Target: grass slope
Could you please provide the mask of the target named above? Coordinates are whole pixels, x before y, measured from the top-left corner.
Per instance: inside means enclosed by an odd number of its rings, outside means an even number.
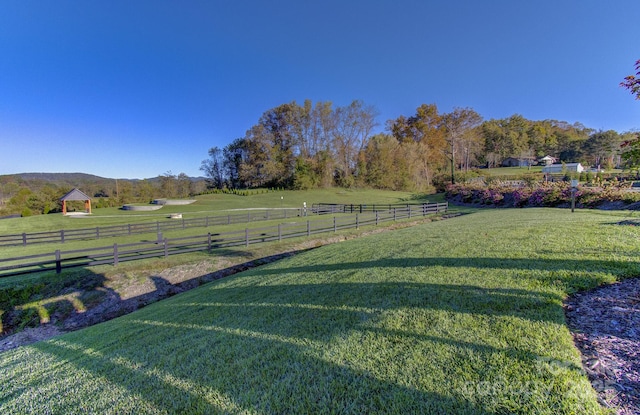
[[[306,191],[280,191],[252,190],[250,196],[241,196],[229,194],[216,194],[200,195],[193,198],[196,202],[189,205],[168,205],[157,211],[147,212],[125,211],[118,208],[109,208],[93,209],[91,216],[73,217],[65,217],[60,213],[19,218],[13,218],[0,220],[0,235],[54,231],[62,229],[73,229],[134,223],[146,223],[160,221],[169,221],[168,216],[172,213],[183,213],[185,218],[190,218],[232,214],[237,214],[236,210],[250,208],[269,208],[273,209],[286,208],[301,208],[305,202],[309,208],[315,203],[372,204],[392,204],[407,201],[423,202],[428,199],[433,202],[442,202],[442,195],[417,196],[409,192],[401,192],[367,189],[356,190],[348,189],[332,188],[330,189],[317,189]]]
[[[562,301],[569,293],[640,273],[637,259],[639,230],[614,224],[625,218],[623,212],[577,212],[549,209],[520,210],[492,210],[320,248],[204,286],[112,321],[0,355],[0,413],[133,413],[137,414],[190,413],[262,413],[589,414],[604,414],[584,373],[564,320]]]

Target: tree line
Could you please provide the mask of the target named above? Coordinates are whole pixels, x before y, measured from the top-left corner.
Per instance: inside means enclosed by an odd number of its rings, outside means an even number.
[[[473,108],[455,108],[449,113],[441,113],[435,104],[422,104],[411,115],[402,115],[385,123],[385,133],[374,133],[378,125],[376,108],[357,99],[345,107],[334,107],[332,103],[306,101],[301,105],[293,101],[266,111],[244,136],[236,139],[223,148],[212,147],[200,167],[207,177],[206,183],[193,180],[183,173],[175,175],[169,171],[155,179],[143,180],[123,180],[75,177],[71,180],[26,179],[18,175],[0,176],[0,216],[41,214],[60,211],[59,199],[74,187],[78,187],[91,196],[95,207],[113,207],[135,202],[148,202],[155,198],[179,198],[202,193],[210,189],[239,189],[268,187],[292,189],[306,189],[335,186],[350,187],[354,186],[396,190],[428,191],[445,182],[455,182],[455,178],[479,167],[499,167],[505,160],[515,159],[529,163],[546,155],[555,156],[559,162],[580,162],[585,165],[605,168],[626,167],[640,170],[640,138],[638,133],[595,130],[581,124],[555,120],[533,121],[516,114],[507,118],[484,120]],[[635,64],[636,74],[625,77],[620,85],[640,100],[640,59]]]
[[[212,147],[201,166],[210,188],[240,188],[279,187],[291,189],[306,189],[335,186],[346,187],[368,187],[397,190],[427,191],[441,181],[454,182],[459,174],[481,167],[497,167],[510,158],[530,164],[547,155],[557,158],[559,162],[580,162],[588,166],[607,168],[620,167],[623,148],[621,144],[630,139],[634,134],[590,129],[581,124],[555,120],[533,121],[516,114],[507,118],[486,120],[472,108],[455,108],[449,113],[439,111],[436,104],[422,104],[411,114],[386,121],[384,133],[375,133],[377,112],[374,107],[357,100],[344,107],[334,107],[332,103],[306,101],[301,105],[293,101],[267,110],[246,133],[223,148]]]

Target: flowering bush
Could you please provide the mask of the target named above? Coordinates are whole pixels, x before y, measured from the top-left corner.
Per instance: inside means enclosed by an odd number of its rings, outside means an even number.
[[[536,184],[518,187],[510,186],[494,182],[488,185],[478,184],[461,184],[449,185],[446,190],[447,199],[454,202],[496,207],[561,207],[570,205],[573,191],[568,182],[560,182]],[[613,183],[600,187],[588,187],[582,186],[575,191],[576,207],[594,208],[608,202],[621,202],[626,204],[640,201],[640,193],[629,192],[624,184]]]

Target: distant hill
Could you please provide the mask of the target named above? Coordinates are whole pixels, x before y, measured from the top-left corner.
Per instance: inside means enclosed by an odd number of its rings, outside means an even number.
[[[24,180],[38,180],[50,182],[97,182],[111,180],[111,179],[89,174],[81,173],[20,173],[6,176],[18,177]]]
[[[0,175],[0,179],[5,178],[19,178],[25,181],[38,181],[49,182],[59,184],[63,183],[77,186],[83,183],[91,183],[95,184],[105,182],[113,182],[116,178],[107,178],[90,174],[75,172],[77,173],[38,173],[31,172],[27,173],[22,173],[7,175]],[[197,182],[206,180],[206,177],[190,177],[191,181]],[[142,180],[139,179],[135,179],[118,178],[116,179],[124,181],[137,182]],[[157,176],[152,178],[144,179],[153,182],[159,181],[161,177]]]

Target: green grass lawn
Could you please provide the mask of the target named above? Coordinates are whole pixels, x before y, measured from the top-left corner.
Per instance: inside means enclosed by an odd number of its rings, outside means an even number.
[[[62,229],[73,229],[146,222],[169,221],[168,216],[172,213],[182,213],[184,218],[191,218],[238,213],[238,209],[259,208],[264,209],[291,208],[300,209],[306,201],[309,208],[315,203],[374,204],[391,204],[406,201],[422,202],[428,200],[432,202],[442,201],[442,195],[416,195],[409,192],[401,192],[365,189],[359,190],[333,188],[331,189],[317,189],[306,191],[273,191],[261,193],[255,189],[250,196],[241,196],[229,194],[214,194],[195,196],[196,203],[188,205],[168,205],[157,211],[126,211],[116,208],[93,209],[91,216],[64,216],[60,213],[0,220],[0,235],[54,231]]]
[[[304,201],[313,200],[307,203],[309,210],[312,204],[324,201],[328,203],[345,203],[378,205],[398,204],[404,202],[419,202],[440,203],[445,202],[443,194],[431,195],[413,195],[407,192],[397,192],[374,190],[321,189],[310,191],[284,191],[254,194],[250,196],[242,196],[223,194],[205,195],[199,196],[194,204],[182,206],[168,206],[162,209],[162,213],[124,211],[114,208],[96,209],[92,216],[65,217],[60,214],[53,214],[10,219],[0,221],[0,234],[12,234],[79,229],[93,229],[115,225],[134,224],[142,222],[178,225],[179,221],[167,218],[169,213],[181,212],[186,220],[208,216],[211,218],[243,215],[249,209],[274,209],[282,217],[281,204],[286,210],[294,206],[301,207]],[[62,244],[56,236],[58,242],[44,243],[29,243],[25,246],[19,245],[0,245],[0,257],[7,258],[41,254],[53,254],[55,250],[68,251],[111,246],[115,243],[122,244],[157,240],[155,228],[151,233],[137,234],[81,240],[69,238]],[[341,214],[329,215],[315,215],[309,211],[308,216],[296,216],[296,212],[292,210],[291,217],[265,221],[255,221],[225,225],[216,225],[162,230],[163,237],[176,238],[205,235],[209,232],[214,233],[222,233],[243,231],[247,228],[276,228],[279,223],[304,223],[309,220],[329,223],[333,216],[345,216]],[[474,211],[468,208],[451,207],[450,211]],[[287,200],[287,204],[282,203],[281,197]]]
[[[530,167],[500,167],[494,168],[480,169],[480,175],[485,176],[516,176],[525,174],[530,173],[542,173],[542,166],[532,166]]]
[[[629,212],[577,211],[550,209],[490,210],[323,247],[202,286],[103,324],[0,354],[0,413],[95,413],[106,414],[263,413],[590,414],[607,413],[599,407],[565,323],[561,301],[571,293],[640,274],[638,259],[640,229],[615,224],[628,218]]]

